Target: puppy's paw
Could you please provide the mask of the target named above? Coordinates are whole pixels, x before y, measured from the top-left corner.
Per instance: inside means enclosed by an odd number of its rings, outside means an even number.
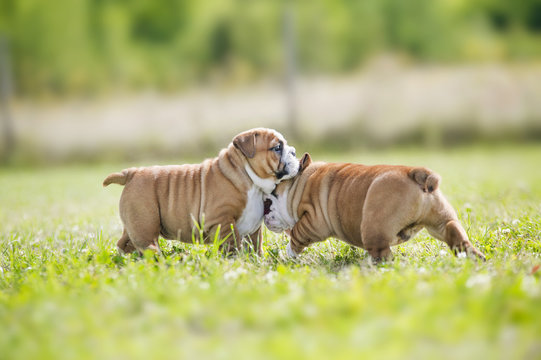
[[[297,258],[298,254],[294,252],[292,248],[291,247],[291,242],[288,242],[288,244],[286,248],[287,255],[291,258]]]

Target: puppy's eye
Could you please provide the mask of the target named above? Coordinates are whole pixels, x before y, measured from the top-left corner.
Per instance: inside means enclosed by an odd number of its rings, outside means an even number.
[[[272,150],[278,153],[281,153],[282,151],[282,144],[279,144],[277,145],[270,150]]]

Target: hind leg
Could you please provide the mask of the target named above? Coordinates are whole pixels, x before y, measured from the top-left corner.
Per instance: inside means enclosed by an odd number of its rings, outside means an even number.
[[[367,249],[367,250],[371,257],[374,264],[379,264],[382,262],[391,261],[393,257],[390,247],[385,247],[387,248],[375,248]]]
[[[160,249],[158,241],[159,235],[159,230],[147,229],[149,230],[142,231],[138,230],[137,232],[133,233],[134,232],[129,233],[130,241],[131,245],[138,251],[142,253],[146,250],[151,250],[158,253],[161,253],[161,249]]]
[[[464,229],[458,221],[459,220],[451,220],[446,223],[436,227],[427,227],[428,232],[433,236],[438,239],[445,242],[450,247],[456,256],[460,252],[464,252],[475,255],[482,260],[486,260],[484,255],[473,246],[469,240],[467,235]]]
[[[407,241],[416,234],[420,227],[417,221],[423,202],[423,192],[419,189],[419,185],[403,174],[396,172],[391,172],[374,180],[367,192],[363,208],[362,219],[360,227],[362,246],[371,256],[376,263],[392,258],[391,246]]]
[[[148,249],[161,253],[158,242],[158,238],[160,233],[160,220],[158,210],[152,211],[152,209],[140,209],[135,207],[131,207],[125,211],[121,211],[123,223],[124,223],[127,234],[128,241],[124,240],[125,246],[129,248],[129,244],[141,253]],[[124,236],[120,239],[123,240]]]
[[[160,230],[159,224],[148,224],[148,227],[142,226],[138,223],[138,227],[134,229],[128,230],[128,234],[132,244],[135,248],[137,250],[141,253],[147,250],[151,250],[158,253],[161,253],[161,248],[160,250],[158,241],[159,235],[159,228]]]
[[[371,227],[367,227],[365,228],[361,227],[361,232],[363,248],[368,252],[372,259],[375,264],[381,263],[383,261],[388,261],[392,260],[392,253],[390,247],[396,237],[393,232],[388,232],[384,229],[378,229]]]
[[[117,249],[120,254],[127,254],[136,251],[135,247],[131,241],[125,228],[121,237],[118,241],[117,244]]]

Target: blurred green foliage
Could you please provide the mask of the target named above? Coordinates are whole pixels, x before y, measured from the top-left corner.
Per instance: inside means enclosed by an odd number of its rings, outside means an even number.
[[[53,2],[40,0],[1,0],[0,5],[0,34],[5,33],[10,43],[16,91],[23,96],[81,94],[94,94],[108,90],[141,88],[151,86],[166,92],[218,77],[234,81],[246,81],[261,77],[280,75],[283,65],[282,42],[284,8],[289,5],[294,13],[298,66],[303,73],[352,71],[378,52],[397,52],[418,61],[457,62],[465,61],[538,59],[541,55],[541,0],[535,0],[361,0],[338,1],[332,0],[302,1],[248,0],[58,0]]]

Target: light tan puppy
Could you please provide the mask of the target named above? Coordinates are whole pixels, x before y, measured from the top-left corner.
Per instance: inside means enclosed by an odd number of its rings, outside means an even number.
[[[119,251],[126,253],[148,249],[159,251],[158,236],[190,243],[193,235],[198,241],[209,242],[218,229],[222,239],[229,236],[224,245],[228,251],[238,249],[242,238],[247,236],[256,251],[261,252],[260,226],[263,218],[263,193],[270,193],[281,180],[295,176],[298,172],[299,164],[293,147],[289,146],[283,136],[275,130],[258,128],[241,133],[234,138],[231,144],[220,152],[217,158],[209,159],[200,164],[143,167],[126,169],[121,172],[110,174],[103,182],[104,187],[112,183],[125,185],[120,200],[119,209],[124,228],[123,234],[117,244]],[[200,239],[198,226],[202,226],[204,238]]]
[[[311,244],[333,237],[343,240],[352,245],[366,249],[375,262],[391,256],[390,246],[407,241],[423,228],[436,238],[447,243],[454,252],[466,251],[484,259],[484,255],[474,248],[470,242],[453,209],[438,188],[440,177],[429,169],[418,167],[380,165],[376,166],[366,166],[357,164],[312,162],[308,153],[301,158],[299,174],[294,178],[280,183],[273,193],[265,196],[265,224],[271,231],[278,232],[290,229],[290,241],[287,248],[288,255],[295,257]]]

